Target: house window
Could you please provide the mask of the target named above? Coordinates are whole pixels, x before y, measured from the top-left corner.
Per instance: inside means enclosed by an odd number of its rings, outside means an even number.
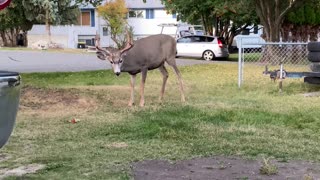
[[[141,10],[130,10],[128,14],[128,17],[131,18],[144,18],[145,16],[145,11]]]
[[[93,9],[91,10],[86,10],[82,11],[79,17],[78,21],[79,23],[77,24],[84,26],[89,26],[94,27],[95,25],[95,18],[94,11]]]
[[[90,26],[91,25],[90,20],[90,12],[81,12],[81,14],[79,18],[79,24],[83,26]]]
[[[103,36],[108,36],[109,34],[108,27],[104,27],[102,28],[103,32]]]
[[[146,9],[146,19],[154,19],[154,9]]]

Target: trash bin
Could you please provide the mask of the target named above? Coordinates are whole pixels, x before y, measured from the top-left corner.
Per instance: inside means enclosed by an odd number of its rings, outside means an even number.
[[[20,84],[20,78],[19,73],[13,72],[4,71],[0,71],[0,148],[2,148],[8,140],[11,134],[14,127],[19,104],[20,96],[21,85]]]

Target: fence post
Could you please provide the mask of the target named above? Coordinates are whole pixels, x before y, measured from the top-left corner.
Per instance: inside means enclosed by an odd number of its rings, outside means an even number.
[[[242,39],[240,36],[239,40],[240,38],[240,42],[237,41],[238,51],[238,85],[239,89],[241,87],[242,79]]]

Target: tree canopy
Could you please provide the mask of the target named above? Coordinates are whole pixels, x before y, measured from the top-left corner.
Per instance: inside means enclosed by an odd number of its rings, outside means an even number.
[[[105,20],[108,25],[110,29],[111,35],[112,40],[116,43],[118,49],[123,47],[125,43],[122,35],[125,29],[123,28],[127,26],[127,22],[125,18],[125,17],[128,11],[124,0],[113,0],[115,1],[110,1],[100,6],[98,6],[98,12],[101,17]]]
[[[81,3],[87,4],[91,4],[96,7],[96,6],[101,5],[101,4],[103,0],[76,0],[77,5],[78,4],[83,4]]]
[[[258,19],[256,13],[252,10],[254,6],[253,2],[250,0],[229,0],[225,1],[219,0],[201,0],[197,1],[189,0],[161,0],[165,5],[166,9],[170,12],[174,12],[178,13],[178,17],[183,21],[192,24],[202,24],[208,34],[213,34],[225,37],[229,44],[231,44],[233,40],[233,37],[240,33],[244,29],[251,25],[258,24]],[[213,32],[214,26],[215,28],[215,32]]]
[[[309,24],[315,26],[315,24],[319,24],[320,18],[318,14],[320,1],[316,0],[236,0],[201,0],[197,1],[189,0],[162,0],[169,12],[177,12],[182,20],[192,24],[201,22],[209,33],[214,25],[217,32],[216,34],[226,37],[230,41],[234,35],[238,34],[243,29],[251,25],[261,24],[264,28],[264,37],[266,41],[276,42],[280,40],[280,34],[283,23],[300,24]]]
[[[75,1],[71,0],[13,0],[8,7],[0,11],[0,36],[5,46],[14,46],[16,43],[16,37],[18,33],[23,32],[30,30],[35,23],[39,24],[44,23],[52,25],[59,25],[72,24],[77,22],[77,18],[79,13],[78,5],[82,3],[91,3],[91,2],[95,5],[100,3],[102,1],[84,0],[79,0]]]
[[[282,24],[283,34],[282,36],[284,37],[285,41],[292,41],[294,42],[301,41],[305,42],[309,40],[312,41],[317,41],[318,39],[318,35],[320,27],[320,1],[315,0],[311,0],[306,2],[300,6],[292,10],[285,16],[284,23]],[[290,40],[288,36],[289,32],[293,33],[292,34],[292,40],[291,38]]]
[[[23,0],[22,3],[23,6],[26,11],[25,13],[26,17],[29,21],[34,21],[38,23],[44,23],[48,20],[50,24],[58,25],[63,24],[61,25],[76,23],[78,14],[79,14],[79,9],[77,5],[76,4],[72,5],[72,0]]]

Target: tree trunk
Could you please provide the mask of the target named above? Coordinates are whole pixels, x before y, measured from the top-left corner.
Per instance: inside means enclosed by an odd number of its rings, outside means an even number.
[[[320,27],[319,25],[316,25],[312,27],[310,31],[310,41],[318,41],[318,35]]]
[[[10,42],[11,46],[10,44],[11,47],[16,47],[17,41],[16,42],[17,38],[16,40],[17,34],[15,30],[17,29],[11,28],[8,34],[8,35]]]
[[[261,23],[264,27],[264,37],[267,43],[268,42],[279,42],[280,40],[280,36],[281,28],[283,21],[284,17],[286,14],[293,6],[298,0],[285,1],[277,0],[255,0],[256,11],[258,16],[259,16]],[[264,50],[261,57],[260,61],[262,62],[266,62],[270,63],[270,57],[279,56],[277,52],[278,52],[275,46],[267,46]],[[286,3],[288,4],[283,4]]]
[[[48,38],[47,36],[48,42],[49,45],[51,42],[51,28],[49,20],[49,10],[46,10],[46,20],[45,21],[47,34]]]
[[[282,41],[285,42],[290,42],[293,40],[289,38],[289,35],[293,26],[292,24],[286,23],[282,25],[282,29],[281,33]]]
[[[3,42],[3,46],[7,47],[8,46],[8,42],[6,36],[6,32],[5,31],[1,31],[0,34]]]
[[[27,31],[24,31],[23,35],[24,41],[24,46],[27,47],[28,47],[28,37],[27,39],[28,36]]]
[[[284,17],[288,11],[289,11],[298,0],[293,0],[289,2],[288,1],[286,6],[282,5],[287,2],[286,1],[276,0],[255,0],[256,11],[258,16],[259,16],[261,23],[264,27],[265,39],[268,42],[279,42],[280,38],[280,32]]]

